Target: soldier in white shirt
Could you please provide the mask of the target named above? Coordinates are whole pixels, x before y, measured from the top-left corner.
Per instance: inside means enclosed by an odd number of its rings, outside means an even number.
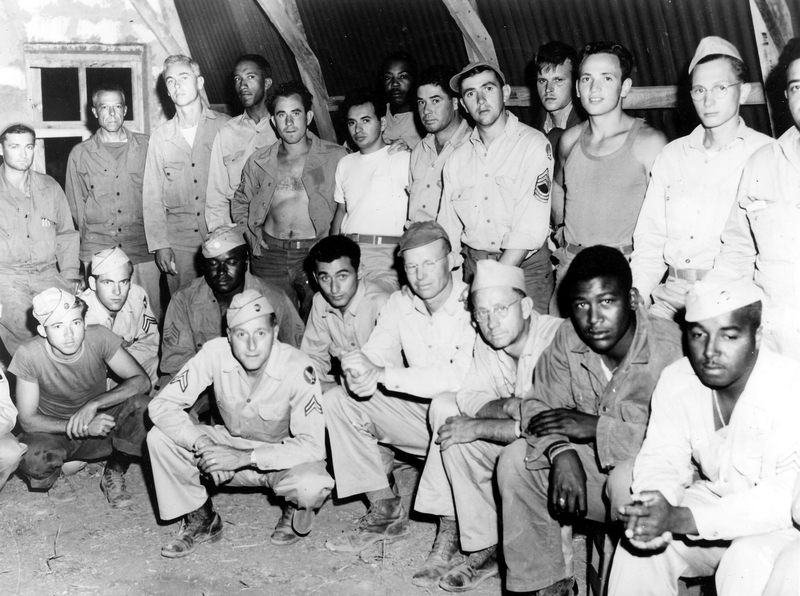
[[[366,517],[356,528],[328,541],[325,547],[336,552],[359,552],[375,542],[398,540],[409,536],[407,513],[392,486],[393,447],[426,460],[414,506],[417,511],[442,518],[453,524],[455,513],[450,486],[445,474],[440,453],[428,427],[428,413],[430,401],[445,392],[453,392],[459,389],[469,369],[475,337],[469,314],[460,298],[468,287],[452,273],[456,256],[452,251],[446,232],[438,223],[428,221],[413,223],[401,238],[399,247],[411,291],[396,291],[380,312],[377,325],[364,347],[340,357],[348,392],[341,388],[326,392],[326,415],[338,497],[365,494],[370,504]]]
[[[609,594],[616,596],[678,595],[677,578],[715,575],[718,596],[761,595],[779,552],[800,534],[792,525],[792,496],[799,469],[800,445],[797,430],[800,419],[800,365],[763,347],[761,340],[762,292],[748,279],[730,271],[715,269],[687,292],[686,309],[688,356],[665,369],[655,389],[647,434],[634,466],[631,504],[619,508],[629,545],[617,547],[611,572]]]
[[[736,191],[745,163],[756,150],[772,142],[771,138],[746,126],[739,113],[751,90],[747,77],[747,70],[736,47],[720,37],[706,37],[699,44],[689,69],[692,85],[690,92],[700,123],[691,134],[669,143],[657,157],[652,169],[650,181],[634,233],[634,249],[631,262],[634,285],[648,305],[653,302],[650,314],[667,318],[681,317],[687,288],[711,269],[721,246],[720,237],[736,197]],[[660,283],[665,273],[669,273],[664,284]]]

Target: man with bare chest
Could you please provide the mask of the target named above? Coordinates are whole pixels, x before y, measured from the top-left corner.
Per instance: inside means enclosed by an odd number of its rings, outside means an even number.
[[[303,267],[304,260],[317,240],[328,235],[334,212],[334,175],[338,162],[347,153],[341,146],[320,139],[306,129],[314,117],[311,108],[312,96],[302,83],[290,82],[280,86],[270,103],[271,118],[280,140],[272,146],[255,151],[245,165],[240,186],[232,199],[231,212],[234,222],[246,225],[246,236],[251,249],[251,271],[257,276],[283,289],[294,302],[303,316],[308,312],[313,294]]]

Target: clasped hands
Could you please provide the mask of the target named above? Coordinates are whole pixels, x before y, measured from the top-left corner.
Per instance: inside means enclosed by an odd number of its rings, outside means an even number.
[[[348,353],[341,356],[341,367],[344,373],[346,386],[352,393],[359,397],[368,398],[372,396],[377,390],[379,383],[384,383],[385,379],[385,368],[377,366],[365,355],[359,349]]]
[[[250,450],[243,450],[230,446],[215,443],[211,437],[204,435],[195,440],[193,451],[197,462],[197,466],[201,472],[211,477],[216,485],[221,485],[231,481],[237,470],[251,465]]]

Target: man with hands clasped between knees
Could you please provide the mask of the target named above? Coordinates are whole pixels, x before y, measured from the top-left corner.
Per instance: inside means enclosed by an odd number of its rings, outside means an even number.
[[[718,596],[749,596],[762,594],[776,559],[785,546],[800,536],[792,524],[792,493],[798,476],[800,404],[800,365],[761,346],[762,293],[751,280],[729,271],[715,269],[686,293],[686,311],[688,356],[664,370],[655,390],[647,436],[633,468],[633,502],[619,509],[629,543],[617,547],[611,572],[609,594],[616,596],[678,595],[677,578],[715,575]]]
[[[507,568],[507,594],[554,596],[571,594],[573,579],[569,570],[571,532],[562,532],[561,524],[570,524],[577,516],[605,522],[608,512],[603,497],[606,490],[613,504],[622,492],[627,500],[631,460],[640,449],[647,422],[651,395],[661,371],[681,356],[680,333],[673,321],[650,319],[642,312],[626,258],[618,250],[600,245],[583,250],[573,261],[564,281],[572,310],[570,321],[565,321],[536,366],[534,386],[522,402],[521,424],[523,437],[505,448],[498,461],[498,484],[503,503],[504,552]]]
[[[152,402],[149,411],[154,427],[147,436],[160,515],[164,519],[184,518],[184,525],[179,534],[160,549],[163,557],[178,558],[191,554],[200,542],[220,540],[223,526],[205,487],[201,483],[201,472],[218,485],[265,487],[284,499],[283,513],[271,536],[271,543],[280,546],[292,544],[310,532],[314,519],[314,510],[320,507],[335,484],[325,469],[324,422],[319,385],[310,358],[298,350],[276,340],[278,332],[274,310],[262,293],[248,289],[233,297],[227,311],[227,337],[212,339],[189,361]],[[194,424],[186,410],[211,384],[223,424],[212,426]]]
[[[133,505],[133,498],[126,488],[124,475],[132,457],[140,457],[145,434],[144,415],[151,385],[146,372],[122,346],[123,339],[100,325],[85,325],[86,304],[74,295],[57,288],[50,288],[33,297],[33,313],[39,323],[37,330],[40,336],[27,342],[17,350],[8,370],[17,377],[17,403],[20,423],[24,431],[18,439],[29,448],[18,469],[29,479],[31,488],[48,490],[51,499],[58,502],[74,501],[78,495],[63,474],[62,465],[67,461],[107,459],[100,485],[113,509]],[[107,376],[109,369],[122,381],[112,389],[107,391]]]
[[[534,366],[555,335],[563,320],[538,313],[533,309],[533,301],[526,293],[525,275],[522,269],[488,259],[477,261],[470,297],[473,317],[479,329],[470,370],[457,394],[446,394],[432,400],[429,417],[452,488],[458,522],[449,533],[440,532],[425,566],[414,575],[413,584],[423,586],[438,585],[445,590],[460,592],[475,588],[485,580],[498,574],[497,549],[499,528],[494,483],[496,462],[503,448],[520,436],[520,401],[532,386]],[[469,557],[459,557],[459,536],[462,549]]]

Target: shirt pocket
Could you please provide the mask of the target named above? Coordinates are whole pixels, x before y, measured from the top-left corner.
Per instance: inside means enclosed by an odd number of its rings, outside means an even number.
[[[245,152],[244,150],[240,150],[228,155],[223,155],[223,164],[227,172],[230,188],[234,190],[238,187],[241,181],[241,172],[243,168],[243,164]]]
[[[670,184],[665,189],[665,217],[667,229],[667,235],[669,238],[678,239],[684,238],[688,233],[689,227],[697,214],[691,211],[698,211],[693,204],[691,197],[686,194],[681,184]]]
[[[187,203],[188,185],[185,181],[185,164],[181,162],[166,162],[163,167],[164,174],[163,201],[165,207],[175,209],[183,206]]]
[[[288,404],[268,402],[259,405],[257,409],[257,417],[251,421],[250,432],[251,438],[258,439],[268,442],[277,442],[289,436],[289,411]]]
[[[453,208],[462,222],[465,229],[470,229],[475,228],[479,215],[484,197],[475,197],[479,190],[478,186],[469,186],[461,188],[457,194],[453,194],[451,198]]]
[[[789,198],[780,199],[770,198],[751,203],[748,214],[760,259],[767,261],[778,261],[787,259],[787,249],[796,245],[797,239],[797,230],[800,223],[800,211]]]

